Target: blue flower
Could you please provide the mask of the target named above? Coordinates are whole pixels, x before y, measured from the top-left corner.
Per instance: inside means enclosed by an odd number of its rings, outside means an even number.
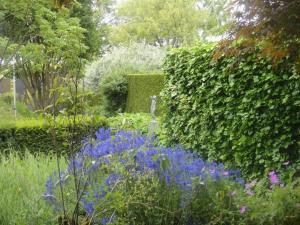
[[[115,173],[112,173],[112,175],[111,173],[105,181],[105,184],[108,186],[114,185],[119,179],[120,177],[120,175]]]
[[[138,133],[122,130],[113,135],[110,130],[101,128],[96,132],[94,142],[87,139],[83,140],[83,144],[82,149],[69,160],[68,170],[63,176],[63,185],[67,184],[64,178],[71,174],[73,169],[76,169],[76,174],[80,171],[82,176],[86,176],[87,180],[87,189],[89,192],[84,193],[82,201],[85,210],[90,217],[94,213],[96,205],[104,199],[108,192],[112,190],[118,182],[127,178],[119,171],[124,171],[130,175],[132,179],[144,174],[154,176],[164,183],[170,188],[174,187],[182,191],[181,206],[185,207],[192,197],[192,189],[194,184],[204,183],[207,178],[216,181],[223,179],[230,179],[244,186],[244,181],[239,177],[241,173],[237,170],[229,170],[225,169],[223,164],[205,162],[198,154],[186,150],[179,146],[172,148],[168,148],[156,146],[154,137],[149,138]],[[44,197],[47,201],[54,205],[56,200],[53,194],[53,178],[49,177],[46,183],[46,192]],[[109,218],[94,218],[97,223],[106,224],[111,221]],[[105,168],[105,170],[100,169]]]
[[[82,199],[83,205],[87,213],[90,217],[93,215],[94,211],[94,203],[92,202],[87,202],[87,201],[86,199]]]
[[[75,167],[75,171],[76,170],[82,169],[83,165],[83,158],[75,157],[77,158],[71,158],[69,161],[68,172],[73,172],[73,171]]]
[[[45,185],[46,189],[46,190],[45,194],[52,195],[53,193],[53,181],[52,176],[49,176],[47,180]]]
[[[238,183],[243,186],[245,185],[245,181],[241,178],[237,178],[236,177],[235,182]]]
[[[109,221],[110,223],[110,218],[102,218],[101,220],[101,224],[104,225],[106,225]]]
[[[99,141],[103,141],[109,139],[111,135],[111,131],[108,129],[101,128],[96,132],[95,136],[96,134],[96,139]]]

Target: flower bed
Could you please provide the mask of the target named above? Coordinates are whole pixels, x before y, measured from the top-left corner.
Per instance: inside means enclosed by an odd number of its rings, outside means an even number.
[[[73,221],[76,217],[78,224],[87,222],[93,224],[188,224],[209,224],[213,221],[218,224],[259,224],[259,216],[254,217],[248,216],[252,212],[257,212],[253,204],[260,201],[264,197],[249,195],[256,192],[253,183],[244,190],[244,182],[239,175],[239,171],[225,169],[222,164],[205,162],[196,154],[185,150],[179,147],[175,148],[166,148],[155,145],[155,139],[132,132],[120,131],[112,136],[110,130],[100,129],[96,134],[96,140],[85,140],[82,149],[75,155],[70,158],[68,169],[58,175],[50,176],[46,184],[46,191],[44,197],[60,215],[65,214],[62,218],[67,221]],[[284,223],[287,215],[276,219],[284,224],[291,224],[297,218],[295,201],[300,200],[300,195],[296,194],[289,210],[291,212],[290,223]],[[294,188],[287,189],[279,187],[279,179],[274,171],[270,176],[274,186],[274,193],[278,190],[284,190],[286,194]],[[64,196],[64,206],[61,200],[60,183],[63,190]],[[263,224],[272,224],[275,217],[270,220]],[[70,213],[63,213],[66,209],[70,209]],[[77,216],[71,213],[76,211],[78,205]],[[290,194],[283,197],[289,198]]]

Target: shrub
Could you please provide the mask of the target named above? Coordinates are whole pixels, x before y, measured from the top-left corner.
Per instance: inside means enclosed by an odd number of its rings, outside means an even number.
[[[70,141],[72,133],[72,126],[69,126],[73,123],[65,119],[59,119],[55,127],[51,125],[44,120],[29,120],[17,121],[16,125],[14,126],[4,128],[0,128],[0,151],[5,152],[11,147],[21,152],[27,149],[32,153],[50,153],[56,151],[60,153],[65,153],[69,150]],[[73,138],[80,143],[83,138],[89,134],[92,134],[101,127],[107,126],[107,121],[105,118],[101,117],[93,119],[86,118],[82,118],[78,117],[76,122],[74,136]],[[54,148],[53,142],[53,138],[52,131],[55,131],[56,135],[57,146]]]
[[[161,66],[165,53],[164,49],[155,47],[148,45],[136,43],[128,46],[121,46],[113,48],[102,57],[95,61],[86,68],[86,79],[89,87],[94,91],[98,93],[102,96],[102,101],[104,105],[104,109],[110,114],[117,112],[124,112],[125,108],[127,93],[127,82],[126,75],[133,73],[154,73],[161,72]]]
[[[164,84],[164,75],[160,74],[152,74],[154,75],[146,74],[133,74],[127,76],[128,82],[128,94],[126,108],[126,112],[135,113],[146,112],[150,112],[150,107],[151,103],[150,96],[157,95],[155,96],[160,97],[159,96]],[[159,114],[162,111],[160,98],[158,98],[157,104],[157,110]]]
[[[128,83],[125,76],[123,75],[115,74],[111,74],[113,75],[108,75],[104,77],[100,85],[101,85],[101,92],[104,97],[104,99],[105,111],[109,114],[119,113],[125,111],[126,104],[126,100],[128,88],[127,89]]]
[[[146,113],[138,113],[132,114],[128,113],[118,114],[117,116],[108,118],[108,123],[110,128],[120,130],[137,130],[141,132],[142,134],[146,134],[148,133],[148,129],[151,121],[151,115]]]
[[[241,218],[242,224],[257,225],[255,224],[274,225],[294,225],[299,224],[300,220],[300,180],[298,179],[291,181],[286,184],[283,183],[279,177],[279,174],[276,174],[273,170],[269,174],[268,186],[266,187],[264,182],[254,180],[251,182],[246,184],[244,192],[235,195],[235,200],[237,205],[240,205],[242,214],[243,214]]]
[[[110,130],[100,129],[96,134],[96,140],[86,140],[81,150],[70,160],[67,171],[61,174],[62,185],[69,196],[66,202],[68,209],[72,209],[77,202],[72,186],[74,178],[74,170],[80,185],[81,205],[82,214],[81,221],[87,221],[97,224],[157,224],[165,225],[172,224],[176,225],[189,224],[205,224],[220,216],[224,224],[229,224],[234,219],[229,212],[239,211],[233,204],[230,193],[234,188],[241,188],[239,175],[238,171],[224,169],[223,164],[209,163],[205,162],[197,155],[179,148],[165,148],[153,145],[153,139],[142,136],[135,132],[118,131],[113,137]],[[55,197],[59,195],[59,182],[57,176],[53,175],[48,180],[46,187],[45,199],[57,209],[61,209],[61,202]],[[203,216],[194,217],[200,209],[204,212]],[[228,213],[224,213],[227,209]]]
[[[224,56],[218,60],[213,60],[214,46],[202,46],[189,49],[177,49],[169,53],[165,62],[166,84],[164,91],[164,99],[166,114],[164,122],[165,134],[170,143],[180,143],[187,148],[192,149],[210,160],[223,161],[230,167],[240,168],[243,174],[249,176],[260,176],[272,169],[280,170],[284,161],[299,162],[300,136],[300,93],[300,75],[286,59],[275,67],[266,59],[258,57],[256,53],[249,53],[236,57]]]

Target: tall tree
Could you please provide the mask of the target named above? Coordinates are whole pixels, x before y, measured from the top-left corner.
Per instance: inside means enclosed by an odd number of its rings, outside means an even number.
[[[84,43],[84,36],[85,30],[80,25],[79,19],[70,16],[70,10],[64,7],[58,10],[54,7],[53,2],[46,0],[19,0],[16,3],[8,0],[2,0],[0,5],[2,16],[0,23],[1,27],[0,36],[8,41],[16,50],[14,54],[17,64],[17,74],[24,83],[27,90],[27,96],[34,109],[44,109],[52,102],[51,89],[54,88],[54,84],[61,83],[66,75],[74,72],[76,65],[83,60],[82,57],[87,49]]]
[[[103,44],[103,40],[106,34],[104,27],[104,25],[100,23],[106,11],[112,0],[53,0],[55,7],[60,9],[63,7],[69,8],[72,17],[76,17],[80,19],[80,26],[86,29],[84,43],[89,49],[84,56],[87,59],[91,59],[96,56],[101,52],[101,47]]]
[[[84,42],[85,44],[89,49],[85,54],[85,58],[90,59],[97,55],[99,53],[99,49],[101,44],[101,34],[99,29],[97,29],[97,21],[95,17],[94,16],[94,12],[93,7],[96,1],[92,0],[77,0],[77,4],[73,4],[71,8],[71,15],[72,17],[76,17],[80,19],[80,26],[86,29]]]
[[[203,37],[206,38],[213,36],[216,36],[225,34],[228,29],[232,24],[233,19],[231,15],[230,14],[229,8],[231,0],[199,0],[198,3],[199,7],[207,11],[207,15],[205,20],[203,20],[201,24],[201,28],[203,32]]]
[[[300,0],[235,0],[232,5],[232,12],[234,12],[236,20],[234,28],[232,32],[231,38],[223,43],[223,46],[228,46],[228,44],[233,43],[237,40],[244,46],[243,50],[248,50],[256,46],[260,46],[262,53],[271,57],[276,63],[284,57],[288,55],[290,58],[299,64],[300,54]],[[231,48],[234,52],[239,53],[241,49]]]
[[[117,9],[118,24],[112,26],[111,39],[114,43],[137,41],[150,43],[150,44],[162,46],[166,45],[177,46],[184,43],[189,44],[195,42],[198,38],[198,33],[199,25],[203,17],[208,15],[197,8],[196,0],[136,0],[126,0]]]

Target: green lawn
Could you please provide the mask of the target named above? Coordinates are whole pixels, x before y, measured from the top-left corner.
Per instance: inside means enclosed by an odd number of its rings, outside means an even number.
[[[0,100],[0,127],[2,127],[11,126],[15,124],[15,120],[14,119],[12,107],[11,107],[6,103],[5,102]]]
[[[7,101],[8,100],[4,100],[3,96],[0,95],[0,127],[7,127],[14,126],[16,121],[15,121],[13,109],[12,104]],[[29,119],[35,118],[35,116],[33,112],[28,109],[26,105],[20,102],[17,102],[17,115],[16,119],[20,121],[24,120],[24,119],[28,120]]]

